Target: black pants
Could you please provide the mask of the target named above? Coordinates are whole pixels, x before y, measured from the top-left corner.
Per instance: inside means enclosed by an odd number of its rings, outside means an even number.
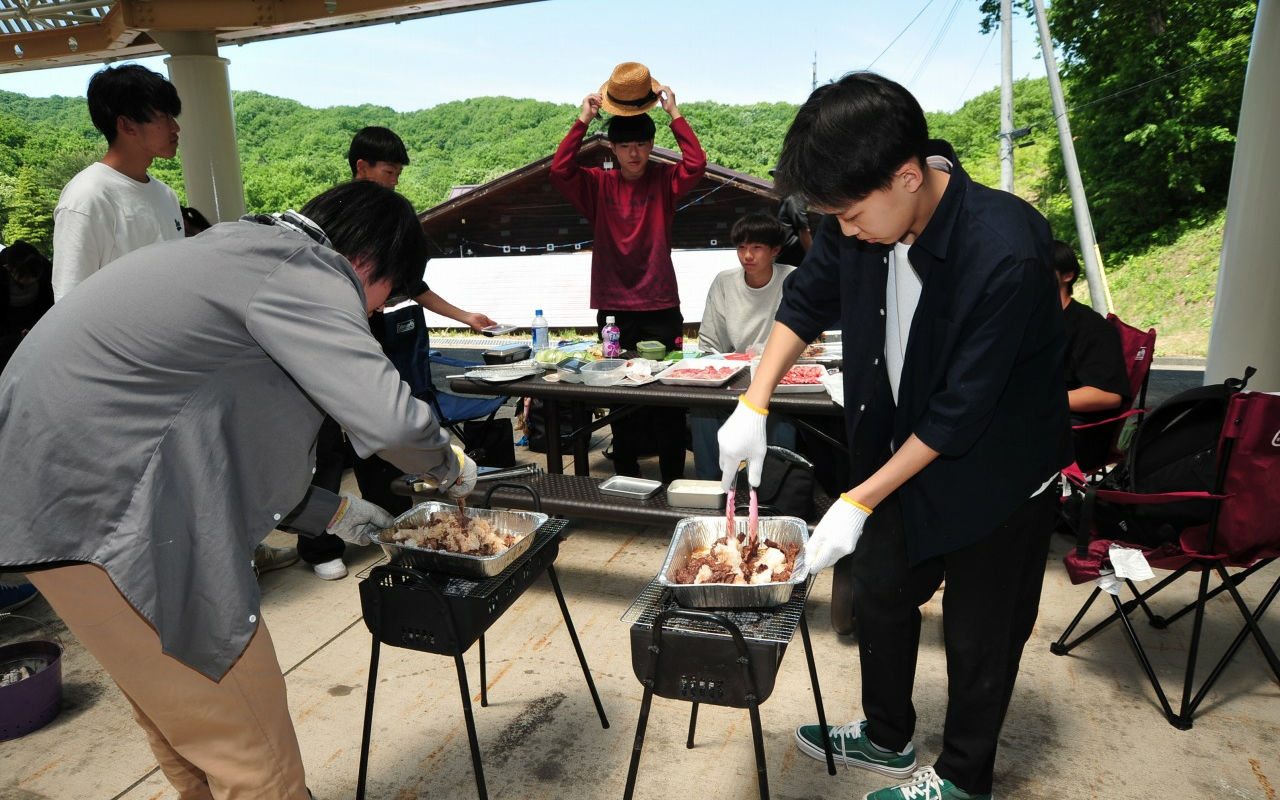
[[[914,735],[916,716],[912,698],[921,624],[920,606],[927,602],[945,579],[942,620],[947,661],[948,695],[942,752],[935,763],[936,772],[967,793],[990,793],[998,738],[1011,697],[1022,651],[1035,623],[1057,499],[1051,487],[1018,507],[1006,522],[973,545],[908,566],[898,494],[886,499],[871,517],[854,553],[852,592],[857,611],[863,706],[868,721],[867,736],[879,746],[901,751]]]
[[[612,424],[614,469],[617,474],[640,477],[638,458],[643,449],[656,448],[662,482],[669,482],[683,477],[686,446],[686,409],[650,406],[641,408]],[[683,321],[679,307],[650,311],[619,311],[600,309],[597,313],[598,327],[604,327],[606,316],[614,316],[620,331],[620,344],[623,350],[634,350],[638,341],[650,340],[661,341],[671,352],[683,334]]]
[[[348,446],[340,426],[330,417],[326,416],[318,432],[316,448],[316,471],[311,482],[315,485],[336,493],[340,490]],[[309,564],[323,563],[343,556],[346,544],[341,538],[329,533],[322,533],[316,536],[298,536],[297,549],[300,557]]]
[[[402,514],[412,506],[412,498],[392,493],[390,486],[394,480],[405,474],[405,471],[378,457],[360,458],[352,450],[351,455],[354,460],[354,472],[362,498],[382,508],[394,516]],[[442,500],[448,501],[447,497],[441,497]]]

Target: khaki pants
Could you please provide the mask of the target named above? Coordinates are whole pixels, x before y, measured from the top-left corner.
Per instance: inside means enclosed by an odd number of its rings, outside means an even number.
[[[135,717],[148,736],[158,763],[183,800],[300,800],[308,798],[300,752],[287,705],[286,688],[268,629],[263,621],[242,655],[220,681],[214,681],[162,652],[159,636],[123,597],[104,570],[94,565],[84,564],[30,573],[29,577],[83,646],[98,660],[134,707]]]

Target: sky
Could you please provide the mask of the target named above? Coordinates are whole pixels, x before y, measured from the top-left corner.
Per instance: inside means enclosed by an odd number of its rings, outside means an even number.
[[[407,112],[476,96],[506,96],[578,104],[587,93],[598,90],[617,62],[640,61],[682,101],[710,100],[724,103],[803,102],[812,87],[815,53],[818,84],[854,69],[870,68],[908,86],[927,111],[952,111],[968,99],[1000,85],[999,35],[981,35],[977,0],[646,0],[544,0],[525,4],[221,48],[233,90],[256,90],[318,108],[369,103]],[[35,96],[81,96],[96,65],[0,75],[0,89]],[[1044,75],[1033,21],[1015,14],[1013,26],[1014,78]],[[167,75],[162,56],[138,62]]]

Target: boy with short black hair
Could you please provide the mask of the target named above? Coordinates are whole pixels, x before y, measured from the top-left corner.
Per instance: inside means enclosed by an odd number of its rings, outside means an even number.
[[[1072,426],[1099,422],[1113,416],[1132,399],[1121,340],[1118,331],[1098,312],[1074,300],[1071,293],[1079,274],[1079,263],[1071,246],[1057,239],[1053,243],[1054,268],[1057,275],[1067,337],[1066,364],[1066,383]],[[1107,461],[1115,431],[1110,424],[1072,430],[1076,464],[1086,472],[1099,468]]]
[[[717,274],[709,287],[698,337],[699,349],[705,353],[742,353],[754,346],[762,346],[769,334],[782,296],[784,280],[796,267],[775,262],[784,238],[782,227],[774,216],[754,211],[739,218],[731,228],[730,237],[735,247],[740,266]],[[722,409],[691,408],[690,418],[696,477],[705,481],[719,477],[719,452],[716,436],[720,425],[729,415]],[[790,423],[769,419],[767,443],[791,449],[796,447],[796,430]]]
[[[411,164],[403,140],[390,129],[380,126],[367,126],[356,133],[352,140],[347,155],[353,179],[360,180],[371,180],[395,189],[404,166]]]
[[[990,800],[997,744],[1026,641],[1034,626],[1057,500],[1054,490],[1059,470],[1070,461],[1063,368],[1064,335],[1051,261],[1049,224],[1017,196],[975,184],[963,171],[950,144],[930,138],[919,103],[901,86],[873,73],[851,73],[812,92],[786,135],[779,167],[785,193],[797,192],[827,215],[803,264],[787,282],[775,325],[755,378],[718,437],[726,486],[744,458],[752,485],[758,484],[765,451],[764,426],[772,388],[818,332],[838,325],[844,332],[844,404],[854,483],[820,520],[804,551],[811,571],[822,570],[851,553],[853,606],[857,610],[863,708],[868,718],[829,729],[837,760],[908,782],[866,794],[865,799]],[[916,719],[912,693],[921,626],[920,608],[945,580],[943,637],[947,657],[948,697],[941,752],[934,766],[918,768],[912,740]],[[820,727],[806,724],[795,731],[799,749],[814,758],[824,758]]]
[[[59,300],[80,282],[112,260],[144,245],[183,237],[182,215],[175,191],[146,172],[155,158],[173,158],[177,151],[181,102],[174,86],[161,75],[136,64],[107,67],[92,75],[86,95],[91,119],[108,143],[107,154],[80,172],[63,188],[54,212],[53,263],[52,280],[55,300]]]

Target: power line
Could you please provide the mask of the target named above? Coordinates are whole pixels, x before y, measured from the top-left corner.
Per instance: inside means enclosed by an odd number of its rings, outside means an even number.
[[[1226,49],[1215,56],[1172,70],[1157,75],[1144,81],[1081,104],[1072,106],[1066,109],[1068,113],[1084,109],[1140,90],[1155,83],[1162,81],[1180,74],[1215,62],[1237,53],[1242,47],[1247,49],[1248,43],[1241,43]],[[1029,123],[1029,127],[1047,127],[1053,124],[1057,115]]]
[[[968,80],[959,94],[960,98],[966,96],[967,89],[981,67],[990,49],[991,45],[995,40],[999,32],[997,28],[989,34],[987,44]]]
[[[878,60],[890,50],[893,46],[932,4],[935,0],[927,0],[925,5],[890,42],[866,67],[869,71]]]
[[[908,83],[914,84],[936,53],[939,46],[952,24],[962,0],[956,0],[946,16],[939,30],[922,59],[915,72]]]

